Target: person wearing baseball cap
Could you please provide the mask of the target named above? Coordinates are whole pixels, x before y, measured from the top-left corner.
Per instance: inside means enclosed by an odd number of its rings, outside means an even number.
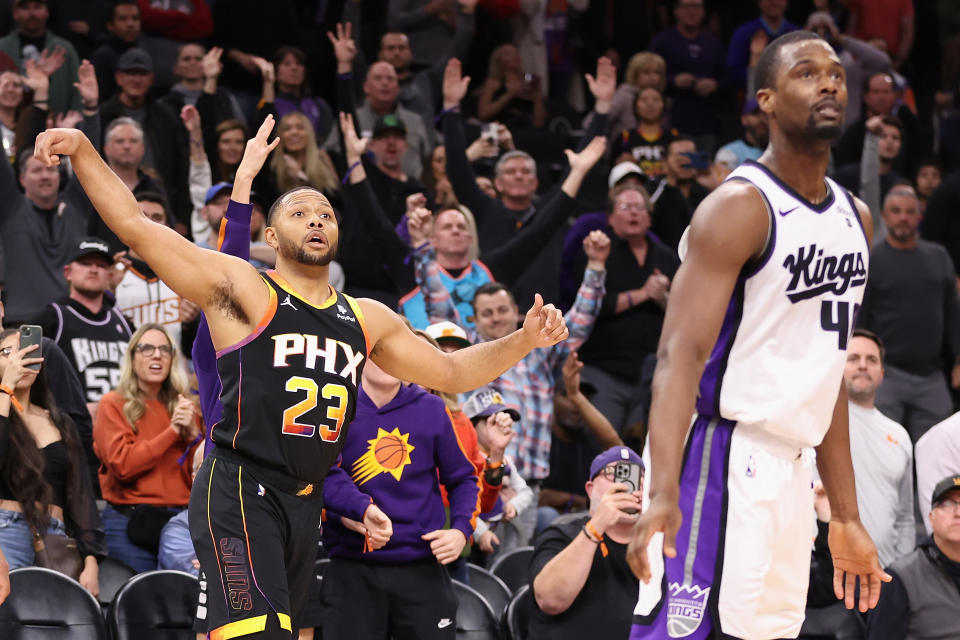
[[[107,242],[97,237],[86,237],[75,244],[68,262],[63,267],[63,273],[69,287],[68,295],[46,305],[32,322],[41,326],[44,335],[54,340],[63,351],[75,369],[84,388],[85,397],[92,416],[100,398],[117,385],[124,350],[132,333],[132,326],[104,295],[109,287],[114,258]]]
[[[622,161],[617,164],[611,169],[608,179],[608,186],[610,189],[626,181],[627,178],[632,178],[636,181],[634,186],[645,186],[645,176],[641,167],[632,161]]]
[[[455,323],[448,321],[443,321],[429,325],[426,329],[427,334],[435,340],[443,351],[449,353],[471,345],[472,344],[468,338],[465,330]]]
[[[222,181],[211,186],[205,194],[204,205],[200,210],[200,214],[209,226],[209,235],[205,238],[195,240],[195,244],[206,249],[218,250],[220,227],[230,201],[233,186],[231,182]]]
[[[960,638],[960,471],[941,479],[932,491],[930,518],[933,534],[918,544],[915,550],[894,562],[887,570],[894,580],[881,591],[879,602],[868,618],[868,640],[927,640]]]
[[[590,500],[589,515],[551,525],[540,534],[530,564],[531,583],[535,602],[528,631],[529,637],[546,637],[560,639],[577,639],[585,637],[624,638],[629,636],[639,582],[627,565],[626,552],[631,530],[641,508],[644,466],[641,457],[628,446],[614,446],[593,458],[585,488]]]
[[[506,406],[503,396],[494,388],[487,386],[476,390],[463,404],[463,412],[471,421],[476,430],[479,448],[486,456],[485,480],[490,484],[499,484],[508,491],[509,499],[499,496],[491,509],[480,514],[473,536],[480,550],[485,552],[488,566],[499,557],[523,545],[524,535],[516,520],[517,516],[528,509],[536,509],[533,492],[519,472],[513,459],[504,451],[515,436],[514,423],[521,420],[520,412]]]

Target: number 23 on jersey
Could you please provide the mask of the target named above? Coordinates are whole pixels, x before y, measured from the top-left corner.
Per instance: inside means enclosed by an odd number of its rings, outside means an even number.
[[[305,391],[307,397],[284,410],[282,434],[310,438],[317,432],[317,426],[301,423],[296,420],[317,407],[319,397],[327,402],[326,417],[332,424],[318,424],[321,439],[327,442],[337,442],[345,419],[349,396],[346,388],[343,384],[326,383],[321,389],[315,380],[300,376],[292,376],[285,382],[285,391],[296,393]]]

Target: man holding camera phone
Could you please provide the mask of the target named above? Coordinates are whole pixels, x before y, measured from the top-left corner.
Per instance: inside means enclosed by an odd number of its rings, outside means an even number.
[[[596,456],[591,464],[590,477],[585,486],[590,502],[589,515],[565,523],[551,525],[539,535],[530,567],[535,602],[528,635],[532,638],[548,637],[557,639],[591,637],[626,638],[629,633],[638,581],[632,574],[626,560],[626,546],[641,506],[644,466],[640,456],[627,446],[614,446]]]

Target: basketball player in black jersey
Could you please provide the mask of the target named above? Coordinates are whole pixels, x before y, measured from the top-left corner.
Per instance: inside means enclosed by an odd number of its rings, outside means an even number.
[[[446,354],[415,337],[392,310],[373,300],[355,300],[335,290],[328,284],[328,265],[336,253],[339,228],[328,199],[313,188],[299,188],[282,195],[269,210],[266,240],[277,252],[277,268],[263,277],[244,260],[201,248],[141,215],[133,196],[78,129],[51,129],[36,138],[36,157],[51,166],[59,163],[58,155],[70,155],[74,171],[101,217],[123,242],[137,252],[174,291],[201,306],[208,320],[223,386],[224,419],[212,428],[216,450],[199,471],[191,499],[191,530],[208,587],[208,618],[211,638],[290,638],[290,615],[299,609],[312,571],[318,533],[321,484],[341,450],[355,405],[363,365],[368,357],[392,375],[434,389],[455,393],[475,389],[493,380],[535,348],[553,345],[569,335],[560,312],[537,296],[520,329],[502,339]],[[367,518],[370,510],[345,488],[337,511],[377,529],[383,524]],[[259,157],[258,167],[278,142],[266,143],[274,122],[270,116],[247,145],[247,153]],[[238,182],[253,177],[237,175]]]

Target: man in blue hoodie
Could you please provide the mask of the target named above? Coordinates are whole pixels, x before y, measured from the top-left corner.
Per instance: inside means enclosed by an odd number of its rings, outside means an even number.
[[[443,401],[418,386],[405,384],[368,361],[361,381],[356,414],[342,452],[343,468],[349,472],[356,486],[385,512],[393,523],[393,535],[384,547],[372,552],[367,545],[363,527],[328,508],[323,528],[323,543],[332,559],[323,581],[321,597],[324,609],[322,626],[325,640],[354,639],[412,639],[455,638],[457,602],[446,566],[458,558],[474,528],[479,510],[479,484],[474,466],[464,452]],[[445,529],[446,515],[438,484],[446,486],[450,505],[450,527]]]

